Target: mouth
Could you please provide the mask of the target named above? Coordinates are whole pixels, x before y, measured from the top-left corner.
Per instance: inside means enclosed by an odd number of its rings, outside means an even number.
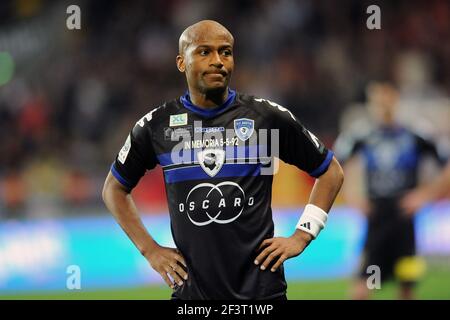
[[[220,70],[218,71],[208,71],[203,74],[205,75],[216,76],[225,77],[227,76],[227,72],[225,71]]]
[[[222,74],[218,73],[209,73],[204,75],[206,76],[204,77],[208,78],[213,81],[221,81],[225,78]]]

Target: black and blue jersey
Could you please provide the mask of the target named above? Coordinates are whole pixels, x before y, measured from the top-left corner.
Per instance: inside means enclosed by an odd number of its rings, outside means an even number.
[[[372,130],[367,134],[359,138],[346,134],[341,135],[336,142],[335,150],[339,161],[344,162],[353,155],[359,154],[363,158],[367,184],[367,194],[371,200],[395,199],[401,196],[407,191],[415,187],[418,182],[418,175],[421,161],[427,156],[434,158],[441,164],[444,160],[439,155],[436,147],[434,143],[422,137],[411,130],[400,125],[396,125],[391,127],[385,127],[381,126]]]
[[[145,173],[159,164],[163,168],[173,239],[187,263],[188,280],[173,292],[173,297],[183,299],[269,299],[284,295],[286,291],[286,283],[282,266],[276,272],[262,271],[253,262],[258,254],[257,249],[263,240],[275,236],[271,207],[272,180],[277,157],[317,178],[327,170],[333,155],[315,136],[304,127],[288,109],[269,101],[229,90],[228,98],[223,105],[210,109],[199,108],[192,103],[188,94],[155,108],[136,123],[111,168],[112,174],[125,186],[131,190]]]

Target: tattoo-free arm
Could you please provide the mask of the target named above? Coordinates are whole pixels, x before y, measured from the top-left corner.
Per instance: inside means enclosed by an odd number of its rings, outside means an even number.
[[[324,210],[324,211],[329,212],[342,185],[344,180],[344,174],[342,168],[334,156],[327,171],[315,181],[315,183],[310,195],[309,203],[317,206]]]
[[[135,204],[129,190],[125,187],[109,172],[104,184],[102,195],[105,204],[121,227],[142,254],[148,261],[153,269],[158,272],[167,284],[172,288],[175,287],[169,278],[168,274],[180,285],[184,284],[182,279],[187,279],[187,273],[179,264],[186,266],[186,262],[180,253],[175,249],[160,246],[150,235],[144,225],[139,215]]]
[[[266,270],[271,262],[275,260],[275,264],[270,268],[273,273],[285,260],[299,255],[312,240],[312,235],[297,228],[293,235],[287,238],[283,237],[277,237],[264,240],[258,249],[262,251],[255,260],[255,264],[261,264],[261,270]],[[337,160],[333,157],[327,171],[316,180],[310,196],[309,203],[317,206],[328,213],[342,185],[344,178],[343,171]]]

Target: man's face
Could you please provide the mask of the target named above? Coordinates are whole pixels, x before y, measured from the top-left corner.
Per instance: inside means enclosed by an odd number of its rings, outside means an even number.
[[[212,31],[210,32],[206,31],[192,39],[192,40],[186,47],[183,54],[180,54],[177,58],[177,64],[180,71],[185,72],[188,84],[190,88],[194,88],[203,93],[219,90],[225,90],[229,83],[234,66],[233,53],[233,46],[232,39],[226,34]]]
[[[370,110],[373,117],[379,122],[383,124],[391,124],[395,119],[396,112],[397,106],[398,94],[396,90],[391,86],[387,84],[372,84],[369,89],[369,100]]]

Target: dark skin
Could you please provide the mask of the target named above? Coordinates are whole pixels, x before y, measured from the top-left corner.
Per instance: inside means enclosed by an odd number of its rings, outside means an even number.
[[[125,187],[109,172],[104,185],[102,194],[104,202],[119,224],[141,253],[147,260],[153,269],[159,273],[169,287],[173,288],[175,282],[179,285],[183,285],[183,279],[186,280],[188,276],[182,266],[186,267],[186,261],[177,249],[160,246],[151,236],[143,224],[129,190]]]
[[[194,104],[200,107],[211,108],[221,105],[226,99],[228,95],[228,87],[234,67],[233,51],[234,39],[230,32],[221,25],[214,21],[206,20],[189,27],[181,34],[179,42],[179,53],[176,58],[177,67],[179,71],[185,73],[191,99]]]
[[[214,21],[206,20],[195,24],[186,29],[180,37],[179,46],[179,53],[176,58],[177,67],[179,71],[185,73],[191,99],[194,104],[205,109],[220,106],[227,99],[229,82],[234,68],[233,49],[234,40],[230,32],[221,25]],[[152,268],[156,270],[170,287],[174,289],[174,282],[181,286],[188,276],[185,270],[186,264],[185,259],[177,249],[160,246],[151,236],[142,223],[129,190],[124,187],[110,172],[107,176],[103,190],[103,199],[106,205],[120,225],[143,255],[148,261]],[[297,229],[291,237],[278,237],[264,240],[259,249],[262,250],[256,260],[266,269],[273,261],[272,271],[276,270],[286,259],[297,256],[305,249],[312,239],[312,235]],[[310,203],[314,204],[328,212],[339,190],[343,180],[343,172],[337,161],[333,159],[327,171],[316,181],[310,197]]]
[[[258,249],[263,251],[257,257],[254,263],[258,265],[261,264],[260,269],[265,271],[273,263],[271,267],[272,272],[276,271],[282,264],[287,259],[300,255],[313,239],[310,234],[298,229],[296,229],[293,235],[289,237],[277,237],[264,240]],[[344,176],[342,169],[337,160],[333,157],[328,170],[316,180],[310,195],[309,203],[314,205],[322,209],[327,212],[330,210],[343,182]]]

